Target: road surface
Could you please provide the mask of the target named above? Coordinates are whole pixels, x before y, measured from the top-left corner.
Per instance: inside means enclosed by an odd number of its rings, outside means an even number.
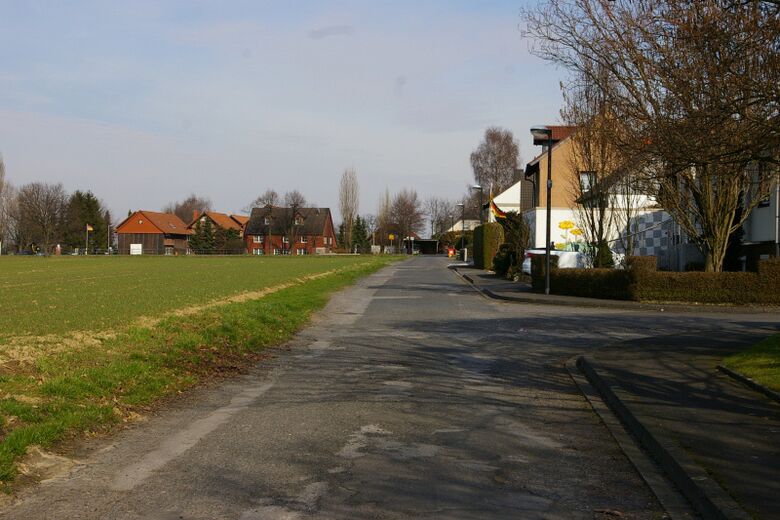
[[[686,315],[500,303],[483,298],[447,269],[445,258],[418,257],[385,269],[335,296],[325,310],[271,361],[218,387],[199,390],[150,419],[122,432],[85,455],[70,474],[41,484],[0,516],[11,519],[201,519],[410,518],[495,519],[663,518],[662,509],[572,381],[562,363],[572,356],[600,345],[676,331],[718,335],[764,326],[768,316]]]

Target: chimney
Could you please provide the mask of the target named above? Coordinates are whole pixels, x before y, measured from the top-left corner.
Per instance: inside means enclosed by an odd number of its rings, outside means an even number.
[[[197,210],[193,210],[193,221],[197,220],[200,214],[198,210],[196,209]]]

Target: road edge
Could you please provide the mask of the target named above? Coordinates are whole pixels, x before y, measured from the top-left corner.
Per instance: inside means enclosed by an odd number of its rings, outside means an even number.
[[[746,376],[723,365],[718,364],[717,368],[719,371],[751,389],[762,394],[766,397],[776,402],[780,403],[780,393],[770,389],[754,380]]]
[[[643,451],[616,416],[601,398],[598,392],[579,369],[576,363],[581,355],[577,355],[565,361],[565,366],[570,376],[624,454],[637,471],[668,515],[673,520],[689,520],[698,516],[689,503],[647,453]]]
[[[638,442],[663,470],[668,477],[683,494],[702,517],[723,520],[750,520],[751,518],[718,483],[709,476],[705,470],[691,460],[687,453],[671,439],[640,421],[627,404],[632,399],[618,386],[612,386],[598,373],[597,364],[587,356],[579,356],[575,364],[601,395],[604,401]]]

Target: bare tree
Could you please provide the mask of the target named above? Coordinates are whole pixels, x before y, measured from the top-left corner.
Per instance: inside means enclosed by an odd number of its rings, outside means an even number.
[[[355,218],[358,214],[359,200],[359,186],[356,172],[354,168],[347,168],[343,173],[340,181],[339,198],[339,205],[344,227],[344,238],[348,248],[352,243],[352,231]]]
[[[628,161],[653,165],[645,171],[656,173],[651,183],[657,187],[656,198],[705,254],[707,271],[721,271],[730,235],[741,226],[752,210],[768,193],[776,175],[780,145],[780,119],[777,114],[780,91],[780,29],[777,3],[764,1],[726,2],[722,0],[620,0],[548,0],[537,9],[524,11],[528,35],[536,39],[535,53],[591,81],[600,89],[621,127],[615,138]]]
[[[380,199],[378,207],[377,220],[377,232],[379,236],[380,245],[386,245],[392,224],[392,202],[389,190],[387,187],[385,191]]]
[[[183,222],[188,223],[194,220],[196,213],[199,214],[212,210],[212,201],[208,198],[198,196],[194,193],[180,202],[172,202],[165,206],[162,211],[165,213],[172,213],[178,216]]]
[[[289,248],[292,252],[296,243],[298,233],[298,229],[302,224],[299,218],[299,210],[307,205],[306,197],[298,190],[293,190],[285,193],[284,199],[285,205],[290,210],[284,212],[288,221],[284,223],[286,229],[288,230]]]
[[[395,195],[392,202],[391,209],[392,220],[399,233],[399,240],[409,237],[413,233],[419,232],[424,226],[424,214],[421,201],[416,191],[412,189],[404,189]]]
[[[584,78],[581,82],[573,84],[564,94],[565,106],[561,114],[568,125],[578,127],[571,137],[571,153],[569,157],[568,173],[571,178],[568,185],[574,200],[579,202],[575,207],[576,222],[588,245],[587,253],[593,267],[612,267],[612,257],[608,241],[614,228],[614,208],[623,203],[616,195],[614,188],[617,175],[623,165],[614,136],[619,129],[600,88]]]
[[[271,207],[278,206],[280,199],[279,194],[275,190],[271,189],[267,189],[266,191],[257,197],[244,208],[244,212],[250,213],[253,208],[258,207]]]
[[[511,131],[496,127],[489,127],[485,132],[484,138],[476,150],[471,154],[470,159],[475,181],[486,190],[493,188],[494,192],[499,193],[511,185],[519,162],[519,148]]]
[[[2,252],[2,247],[6,238],[8,223],[8,205],[7,196],[6,181],[5,179],[6,175],[5,166],[2,154],[0,154],[0,255]]]
[[[376,215],[372,214],[367,214],[363,216],[363,220],[365,224],[367,233],[371,236],[371,245],[375,245],[376,238],[376,234],[378,229],[378,219]]]
[[[51,253],[55,238],[61,230],[67,203],[67,197],[62,184],[50,184],[39,182],[35,182],[24,185],[19,189],[16,202],[16,218],[20,233],[32,242],[36,242],[42,247],[43,253]]]
[[[434,197],[430,197],[425,202],[425,211],[429,219],[431,230],[431,236],[437,236],[443,233],[446,229],[450,227],[451,216],[455,209],[455,203],[444,198]]]

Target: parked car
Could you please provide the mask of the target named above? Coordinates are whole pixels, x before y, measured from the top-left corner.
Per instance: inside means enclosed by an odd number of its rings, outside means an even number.
[[[584,253],[580,252],[571,251],[551,250],[551,256],[558,256],[558,268],[583,268],[587,267],[587,259]],[[531,275],[532,256],[536,255],[543,255],[547,252],[542,247],[526,250],[522,268],[523,273]]]

